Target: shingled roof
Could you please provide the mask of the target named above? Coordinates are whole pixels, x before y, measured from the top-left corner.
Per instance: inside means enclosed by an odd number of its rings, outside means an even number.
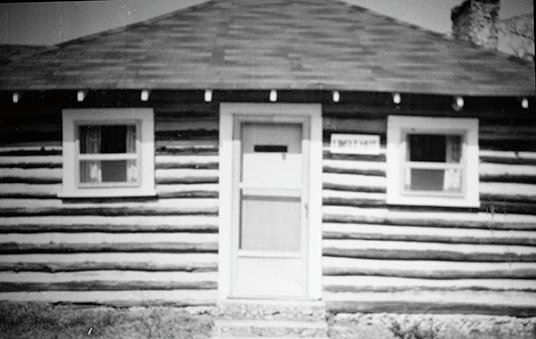
[[[534,64],[511,61],[506,55],[481,49],[469,44],[450,40],[442,36],[373,12],[335,0],[213,0],[205,3],[143,22],[64,43],[52,50],[9,64],[0,71],[0,90],[47,89],[207,89],[316,89],[478,95],[535,95]]]

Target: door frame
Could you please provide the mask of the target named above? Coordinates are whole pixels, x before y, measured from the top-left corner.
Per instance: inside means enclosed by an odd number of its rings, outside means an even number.
[[[307,187],[309,207],[307,211],[308,229],[306,242],[307,264],[307,299],[321,299],[321,276],[322,272],[321,261],[321,213],[322,137],[322,127],[321,104],[293,104],[235,103],[220,103],[219,178],[219,253],[218,296],[221,301],[231,297],[232,289],[232,268],[234,256],[233,247],[233,211],[238,201],[235,201],[233,194],[236,177],[235,168],[236,159],[235,154],[240,151],[240,142],[234,138],[236,121],[242,117],[270,117],[273,122],[287,122],[293,117],[308,118],[309,132],[309,152],[308,177],[309,187]]]

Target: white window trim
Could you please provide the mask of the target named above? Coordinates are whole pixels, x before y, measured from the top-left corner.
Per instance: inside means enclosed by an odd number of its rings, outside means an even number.
[[[479,194],[478,119],[470,118],[419,117],[411,116],[389,116],[387,131],[387,204],[397,205],[434,206],[459,207],[480,207]],[[404,174],[403,168],[406,151],[404,137],[406,132],[420,132],[430,134],[446,134],[455,132],[464,135],[464,139],[461,163],[464,173],[461,193],[423,192],[403,192]]]
[[[63,135],[62,149],[63,155],[63,172],[62,187],[58,196],[62,198],[91,197],[123,197],[152,196],[156,195],[154,180],[154,113],[152,109],[144,108],[106,108],[102,109],[64,109],[62,113]],[[137,124],[139,133],[137,152],[139,161],[139,183],[110,183],[95,185],[82,185],[78,184],[79,172],[79,153],[76,127],[81,124],[119,124]],[[125,157],[130,157],[130,154],[125,154]],[[105,157],[107,155],[99,155]]]

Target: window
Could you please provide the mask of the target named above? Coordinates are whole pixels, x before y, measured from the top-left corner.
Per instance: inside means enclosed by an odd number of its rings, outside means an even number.
[[[153,113],[152,109],[65,109],[63,113],[63,183],[61,197],[96,197],[141,196],[155,195],[154,186],[154,129]]]
[[[478,120],[465,118],[436,118],[389,116],[387,138],[388,142],[387,159],[387,200],[388,204],[407,205],[471,207],[479,207],[478,176]]]

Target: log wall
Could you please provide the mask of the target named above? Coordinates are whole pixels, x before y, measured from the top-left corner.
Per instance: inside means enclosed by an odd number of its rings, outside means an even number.
[[[397,207],[386,205],[386,118],[388,114],[413,114],[409,111],[397,112],[350,105],[326,105],[324,109],[323,252],[324,296],[331,310],[349,312],[427,312],[505,314],[524,316],[536,314],[536,135],[536,117],[530,114],[515,116],[508,112],[497,113],[481,112],[468,115],[479,118],[480,172],[480,209]],[[380,134],[382,143],[381,154],[377,156],[339,155],[329,153],[329,141],[332,133],[359,133]],[[467,116],[467,113],[435,112],[442,116]],[[434,113],[420,112],[414,115],[429,115]]]
[[[119,304],[150,304],[204,305],[216,303],[218,223],[218,104],[167,104],[155,108],[156,178],[157,199],[93,199],[61,200],[57,198],[62,176],[61,139],[61,112],[55,109],[2,112],[0,133],[0,299]],[[386,205],[386,163],[385,159],[386,117],[390,112],[356,105],[328,104],[324,106],[323,199],[323,296],[332,311],[363,312],[441,312],[528,315],[536,315],[536,140],[534,116],[512,117],[508,114],[473,114],[480,119],[480,209],[390,207]],[[330,133],[367,133],[381,135],[382,150],[379,156],[335,155],[329,152]]]
[[[163,105],[155,111],[155,177],[158,199],[121,198],[115,199],[78,199],[62,200],[57,198],[62,179],[61,122],[61,110],[2,112],[0,144],[0,299],[23,300],[40,300],[123,305],[138,304],[215,305],[217,288],[218,206],[218,105],[200,104],[178,105]]]

